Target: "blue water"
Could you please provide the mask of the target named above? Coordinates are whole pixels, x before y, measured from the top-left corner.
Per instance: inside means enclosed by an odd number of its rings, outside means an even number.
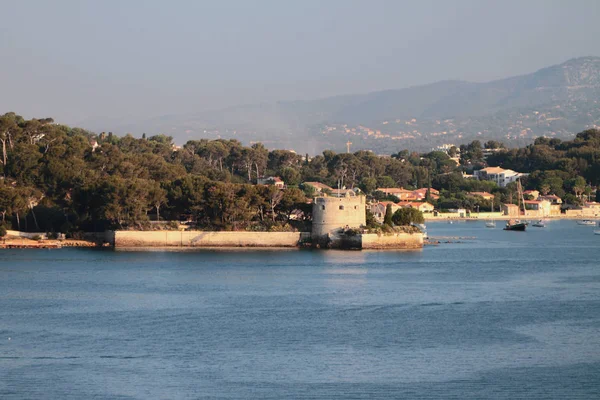
[[[461,237],[460,243],[442,244],[414,252],[265,251],[126,252],[75,250],[0,250],[0,399],[295,399],[332,398],[349,399],[428,398],[451,399],[600,399],[600,237],[592,234],[593,228],[577,226],[574,221],[560,221],[522,233],[485,228],[482,222],[427,224],[431,237]]]

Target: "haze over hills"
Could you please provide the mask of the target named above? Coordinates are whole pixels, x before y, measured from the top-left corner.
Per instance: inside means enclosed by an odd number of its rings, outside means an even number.
[[[461,144],[474,140],[500,140],[511,146],[523,145],[538,136],[569,138],[579,131],[600,125],[600,57],[582,57],[536,71],[530,74],[481,83],[461,81],[444,81],[421,86],[305,101],[285,101],[274,103],[240,106],[192,114],[170,115],[144,120],[114,120],[103,118],[88,119],[79,123],[82,127],[96,131],[130,132],[135,136],[163,133],[174,137],[178,144],[191,139],[210,138],[235,138],[246,144],[259,141],[271,148],[285,148],[314,154],[326,149],[345,151],[347,141],[352,142],[352,151],[367,149],[384,154],[391,154],[402,149],[429,150],[443,143]]]

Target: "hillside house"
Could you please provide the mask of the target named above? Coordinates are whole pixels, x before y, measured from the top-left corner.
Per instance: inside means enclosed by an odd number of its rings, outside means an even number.
[[[527,190],[523,192],[523,195],[527,197],[530,196],[532,200],[538,200],[538,199],[540,195],[539,191],[535,190]]]
[[[512,170],[508,169],[504,169],[499,167],[488,167],[480,170],[474,171],[474,177],[480,180],[486,180],[495,182],[499,187],[506,187],[509,183],[516,182],[519,178],[523,176],[527,176],[527,174],[516,172]]]
[[[392,195],[397,197],[402,200],[404,198],[411,195],[412,191],[402,188],[379,188],[376,190],[382,192],[386,195]]]
[[[472,196],[477,196],[481,197],[485,200],[492,200],[496,197],[494,195],[487,192],[469,192],[468,194]]]
[[[317,193],[323,193],[323,191],[332,191],[333,189],[329,186],[320,182],[304,182],[303,185],[306,186],[312,187]]]
[[[285,188],[285,184],[283,180],[280,179],[282,178],[276,177],[263,177],[257,179],[257,184],[262,185],[273,185],[281,189]]]
[[[546,200],[550,202],[551,204],[556,205],[562,205],[562,203],[563,203],[561,198],[555,195],[546,195],[544,196],[540,196],[536,199],[541,200]]]
[[[409,202],[405,203],[401,203],[402,207],[405,208],[414,208],[424,213],[429,213],[433,212],[434,208],[435,207],[431,204],[427,202]]]
[[[418,201],[422,201],[426,199],[427,191],[429,190],[431,198],[435,200],[439,199],[439,191],[433,188],[419,188],[421,189],[417,189],[412,192],[413,196],[412,197]]]
[[[374,216],[377,221],[381,223],[383,222],[388,204],[391,204],[392,213],[396,212],[401,207],[397,204],[392,202],[386,201],[370,204],[368,207],[370,211]]]

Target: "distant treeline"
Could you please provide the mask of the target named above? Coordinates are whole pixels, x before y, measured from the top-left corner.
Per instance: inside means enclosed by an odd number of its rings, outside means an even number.
[[[421,154],[405,150],[390,157],[381,157],[369,151],[337,154],[328,150],[313,158],[284,150],[269,150],[259,143],[246,147],[236,140],[191,140],[180,148],[174,146],[171,137],[163,135],[135,138],[130,135],[119,137],[110,133],[97,134],[81,129],[55,124],[51,118],[26,120],[12,112],[0,116],[0,215],[3,225],[30,231],[63,232],[98,231],[110,228],[150,228],[150,220],[191,221],[204,229],[227,230],[277,230],[306,229],[305,224],[310,221],[310,207],[307,202],[314,194],[303,182],[318,181],[334,187],[359,188],[367,194],[382,198],[378,188],[387,187],[417,188],[430,186],[442,191],[438,207],[462,206],[473,207],[478,200],[466,195],[468,191],[488,191],[500,194],[497,201],[510,201],[514,188],[499,189],[492,183],[463,179],[462,172],[485,166],[481,144],[476,141],[461,147],[461,161],[459,166],[444,152]],[[524,185],[578,202],[600,180],[600,131],[589,131],[578,134],[575,140],[567,142],[540,138],[532,145],[522,149],[499,151],[488,158],[486,163],[532,174]],[[279,176],[287,186],[283,191],[273,186],[256,185],[257,178]],[[485,145],[503,146],[494,142]]]

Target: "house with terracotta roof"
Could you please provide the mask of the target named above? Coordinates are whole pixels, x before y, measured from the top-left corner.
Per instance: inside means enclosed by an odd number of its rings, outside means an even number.
[[[596,202],[586,202],[585,205],[586,208],[588,208],[600,211],[600,203]]]
[[[468,194],[472,196],[477,196],[481,197],[485,200],[492,200],[496,197],[493,194],[489,193],[484,191],[485,192],[469,192]]]
[[[525,196],[531,196],[532,200],[538,200],[538,199],[540,195],[539,191],[535,190],[527,190],[523,192],[524,197]]]
[[[407,202],[405,203],[398,203],[404,208],[413,208],[417,209],[422,212],[426,213],[429,212],[433,212],[434,208],[435,207],[431,204],[427,202]]]
[[[321,193],[323,192],[323,190],[331,191],[333,190],[331,187],[320,182],[304,182],[303,185],[312,187],[316,192]]]
[[[376,190],[382,192],[386,195],[392,195],[397,197],[400,199],[409,195],[413,192],[412,191],[402,188],[379,188]]]
[[[539,200],[548,200],[551,204],[556,205],[560,205],[563,203],[561,198],[555,195],[543,195],[536,198]]]
[[[431,198],[435,200],[439,199],[439,191],[433,188],[419,188],[421,189],[417,189],[412,192],[413,198],[419,201],[424,200],[425,200],[427,193],[428,189],[429,190]]]
[[[281,189],[285,188],[285,184],[283,180],[281,178],[277,177],[263,177],[257,179],[257,184],[262,185],[273,185]]]
[[[480,170],[477,170],[473,172],[474,177],[480,180],[486,180],[495,182],[499,187],[506,187],[509,183],[516,182],[519,178],[523,176],[527,176],[529,174],[520,173],[509,169],[505,169],[498,167],[488,167]]]
[[[398,204],[388,201],[384,201],[382,202],[374,203],[368,206],[369,211],[374,215],[375,219],[379,222],[383,222],[388,204],[391,204],[392,212],[393,213],[401,208]]]

